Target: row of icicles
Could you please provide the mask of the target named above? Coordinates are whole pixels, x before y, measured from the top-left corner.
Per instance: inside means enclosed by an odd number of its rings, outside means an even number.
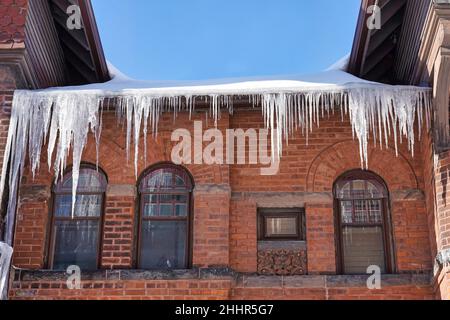
[[[266,128],[271,131],[272,157],[281,158],[283,151],[283,142],[288,141],[290,135],[298,129],[307,137],[314,125],[320,126],[320,120],[339,109],[343,120],[345,115],[349,114],[354,136],[359,142],[362,168],[368,168],[368,145],[369,137],[372,133],[374,141],[379,141],[380,147],[388,146],[389,137],[394,136],[396,153],[398,139],[405,137],[408,141],[408,147],[414,154],[414,125],[417,120],[420,135],[425,118],[428,127],[431,104],[430,90],[425,88],[376,86],[327,91],[288,92],[248,94],[244,96],[211,94],[202,97],[189,95],[167,96],[157,96],[144,94],[103,96],[98,94],[61,92],[51,93],[24,91],[16,91],[14,97],[10,125],[4,159],[10,159],[3,163],[0,190],[1,198],[8,176],[9,194],[7,221],[7,240],[12,240],[12,229],[17,201],[16,196],[27,153],[29,157],[32,171],[34,176],[39,169],[43,145],[48,144],[47,153],[49,170],[53,167],[58,178],[62,178],[68,162],[68,156],[72,151],[73,194],[72,211],[74,211],[82,155],[90,132],[95,136],[98,156],[102,126],[102,107],[108,100],[112,100],[118,105],[117,112],[119,119],[126,122],[126,148],[128,156],[133,141],[135,147],[134,156],[136,175],[141,130],[144,134],[145,153],[147,149],[147,133],[157,136],[159,119],[163,112],[172,112],[175,118],[178,112],[194,112],[196,105],[209,103],[211,116],[216,125],[223,109],[233,114],[233,102],[237,99],[247,99],[253,107],[261,107]]]

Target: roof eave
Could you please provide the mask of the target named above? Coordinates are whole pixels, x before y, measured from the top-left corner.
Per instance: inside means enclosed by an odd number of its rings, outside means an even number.
[[[98,79],[102,82],[110,81],[110,77],[99,33],[91,1],[89,0],[77,0],[81,11],[85,32],[91,51],[91,53]]]

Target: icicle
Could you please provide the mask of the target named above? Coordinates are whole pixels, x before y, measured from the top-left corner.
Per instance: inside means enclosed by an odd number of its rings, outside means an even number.
[[[10,267],[10,263],[12,258],[13,251],[12,247],[5,243],[1,242],[0,243],[0,300],[5,299],[6,299],[7,295],[6,289],[7,287],[7,281]]]
[[[410,150],[413,155],[415,138],[414,127],[417,120],[419,130],[422,130],[424,119],[428,129],[430,125],[431,94],[428,88],[399,87],[379,85],[350,86],[339,89],[327,90],[269,91],[235,93],[180,94],[154,95],[141,93],[122,95],[118,93],[82,93],[62,91],[15,91],[11,117],[0,183],[0,197],[2,197],[8,174],[10,195],[8,201],[7,228],[6,236],[7,242],[12,240],[12,229],[17,202],[16,195],[27,153],[30,159],[33,177],[39,169],[43,145],[47,143],[47,153],[49,170],[53,167],[57,179],[62,179],[70,151],[73,159],[73,171],[72,214],[75,214],[76,196],[81,160],[89,132],[94,133],[98,155],[102,125],[102,107],[106,99],[115,99],[118,119],[126,124],[126,149],[128,161],[132,137],[134,145],[134,163],[136,177],[138,172],[140,134],[144,131],[145,161],[147,154],[147,135],[150,131],[156,140],[160,118],[162,112],[173,112],[175,117],[183,109],[189,112],[190,119],[195,109],[196,100],[209,101],[214,122],[217,127],[221,109],[226,108],[231,115],[233,111],[233,99],[247,95],[252,107],[261,106],[265,127],[271,131],[272,156],[279,159],[282,155],[284,139],[286,143],[295,130],[300,130],[306,137],[307,144],[314,125],[320,126],[320,119],[338,106],[343,120],[345,115],[349,115],[354,138],[359,141],[361,167],[368,168],[368,149],[369,137],[373,135],[374,143],[378,139],[382,148],[383,135],[387,148],[392,130],[396,153],[398,154],[398,139],[406,138]]]

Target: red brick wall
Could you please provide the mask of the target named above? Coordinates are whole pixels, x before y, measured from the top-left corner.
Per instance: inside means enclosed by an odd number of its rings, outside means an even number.
[[[20,206],[18,210],[14,240],[14,263],[21,266],[34,269],[41,269],[45,267],[45,257],[47,242],[49,218],[50,192],[50,186],[28,185],[25,184],[20,191]]]
[[[352,140],[351,129],[347,121],[341,122],[340,117],[336,116],[322,122],[320,128],[315,128],[310,135],[308,146],[305,138],[298,134],[290,138],[289,145],[284,151],[279,174],[275,177],[260,177],[257,167],[249,165],[236,165],[231,167],[231,181],[233,194],[239,194],[238,200],[233,199],[232,204],[230,229],[232,266],[240,271],[256,272],[256,228],[246,228],[256,223],[256,210],[259,201],[269,207],[298,206],[306,206],[308,237],[308,268],[310,273],[328,274],[336,272],[332,188],[335,181],[339,176],[347,171],[360,168],[358,145]],[[417,143],[415,157],[411,156],[405,145],[400,147],[400,156],[396,157],[393,149],[386,150],[371,146],[369,152],[369,169],[378,174],[386,181],[391,195],[391,210],[395,239],[399,243],[396,247],[397,267],[400,272],[407,272],[413,270],[431,270],[431,258],[425,199],[423,194],[424,184],[421,145]],[[240,112],[230,120],[233,128],[263,128],[258,112]],[[253,194],[258,192],[269,192],[277,195],[271,202],[253,198]],[[301,198],[305,192],[316,194],[306,199],[297,201],[291,198]]]
[[[230,299],[237,300],[362,300],[431,300],[435,297],[430,286],[422,285],[411,285],[395,286],[379,290],[370,291],[363,287],[339,287],[329,288],[307,287],[303,288],[295,287],[278,287],[274,285],[267,287],[248,287],[232,286],[232,280],[188,280],[166,281],[156,280],[116,281],[82,281],[82,290],[68,290],[64,281],[14,282],[14,288],[10,290],[10,296],[15,300],[103,300],[226,300]]]
[[[424,190],[426,197],[427,221],[429,228],[429,233],[431,256],[435,265],[434,289],[438,299],[450,299],[450,287],[448,262],[441,266],[435,259],[440,252],[450,249],[450,216],[448,208],[450,199],[448,192],[450,185],[448,170],[450,162],[450,152],[441,152],[434,150],[431,133],[424,132],[424,138],[422,142],[423,154],[423,163],[425,186]]]
[[[435,158],[432,142],[432,138],[430,133],[428,133],[426,129],[424,129],[422,143],[421,143],[423,152],[422,153],[423,162],[424,180],[424,184],[425,186],[424,191],[426,200],[427,216],[427,220],[429,228],[429,234],[431,251],[431,255],[433,258],[436,257],[438,250],[438,246],[436,225],[435,206],[436,202],[435,173],[434,167],[435,163]]]
[[[335,274],[337,269],[336,265],[335,232],[333,206],[329,204],[325,204],[323,205],[308,205],[306,208],[307,247],[308,265],[308,270],[309,274]]]
[[[435,245],[439,253],[450,250],[450,213],[449,209],[450,205],[450,177],[449,173],[450,165],[450,152],[446,151],[436,155],[434,176],[436,188],[435,192],[436,195],[434,211],[429,214],[434,216],[434,223],[433,227],[435,238],[434,237]],[[450,299],[450,272],[448,267],[450,263],[448,260],[444,261],[444,265],[437,264],[438,270],[435,281],[436,285],[436,293],[438,298],[446,299]]]
[[[124,132],[118,124],[114,113],[105,114],[99,164],[108,177],[109,189],[107,193],[104,220],[105,231],[103,237],[102,266],[106,268],[130,268],[133,252],[132,246],[136,219],[135,196],[117,196],[117,189],[123,186],[136,189],[136,180],[134,172],[134,163],[132,159],[127,163]],[[198,230],[194,235],[194,245],[193,262],[194,266],[225,266],[229,265],[228,250],[229,240],[228,236],[229,202],[228,171],[227,166],[204,166],[195,165],[187,167],[193,176],[198,191],[194,192],[194,229]],[[24,268],[41,268],[46,266],[46,250],[51,198],[50,191],[54,177],[49,174],[44,154],[40,172],[33,181],[28,167],[23,178],[19,203],[14,262],[17,266]],[[150,139],[148,149],[148,162],[145,166],[143,154],[139,160],[139,174],[153,164],[170,160],[171,151],[174,144],[170,140],[172,129],[159,131],[158,140],[154,143]],[[96,162],[96,147],[91,139],[83,160],[92,163]],[[173,118],[167,115],[162,121],[162,128],[169,128],[173,126]],[[189,128],[192,124],[186,115],[181,115],[179,125]],[[208,188],[214,182],[222,188]],[[42,198],[42,188],[47,188],[46,195]],[[227,124],[228,120],[225,116],[221,122]],[[33,194],[29,192],[37,188]]]
[[[392,212],[394,229],[394,237],[397,250],[397,266],[400,271],[429,270],[432,266],[431,251],[429,244],[429,236],[426,211],[424,201],[400,201],[394,203]]]
[[[97,274],[81,281],[81,289],[69,290],[63,275],[34,275],[29,272],[16,272],[10,293],[10,297],[15,300],[64,300],[68,299],[87,300],[226,300],[365,300],[434,300],[434,293],[428,275],[409,275],[385,276],[382,282],[384,286],[379,290],[368,290],[365,284],[366,278],[362,276],[311,276],[291,277],[225,276],[215,275],[211,273],[196,279],[183,279],[173,280],[149,279],[138,272],[133,279],[129,279],[130,273],[105,271],[103,275]]]
[[[338,115],[320,123],[322,127],[314,129],[307,147],[305,138],[298,134],[293,137],[284,152],[279,175],[271,177],[259,176],[259,165],[216,165],[212,166],[188,165],[187,169],[192,175],[195,183],[194,202],[193,266],[198,267],[228,267],[240,273],[255,273],[257,269],[257,241],[256,220],[258,207],[305,207],[307,220],[308,271],[310,275],[336,274],[335,239],[332,187],[335,180],[346,171],[360,168],[357,143],[352,140],[351,129],[347,121],[342,123]],[[423,193],[424,187],[422,150],[419,144],[414,159],[403,144],[400,150],[400,157],[396,157],[394,151],[370,147],[370,169],[380,175],[387,183],[391,196],[392,219],[398,270],[402,272],[427,273],[432,269],[426,205]],[[102,267],[106,269],[133,269],[134,245],[133,241],[136,219],[135,194],[128,192],[121,193],[121,188],[136,191],[133,157],[127,162],[125,150],[125,130],[117,123],[115,113],[105,113],[99,164],[106,173],[109,185],[106,202],[105,231],[103,236]],[[15,267],[37,269],[45,268],[51,182],[53,178],[48,172],[44,158],[41,169],[34,182],[27,170],[22,184],[14,261]],[[161,121],[158,139],[148,141],[147,163],[144,162],[144,147],[140,146],[138,176],[152,164],[169,160],[174,143],[170,141],[172,130],[178,128],[193,129],[193,123],[182,113],[174,124],[172,115],[165,115]],[[312,298],[378,298],[383,295],[369,294],[366,287],[349,288],[343,287],[330,289],[302,287],[268,288],[263,292],[271,297]],[[12,298],[40,298],[41,293],[59,298],[68,298],[74,295],[59,287],[49,293],[46,288],[50,283],[44,279],[38,282],[38,288],[28,288],[37,285],[32,281],[18,281],[14,284],[18,290],[11,292]],[[231,128],[263,128],[261,112],[237,112],[232,117],[224,115],[218,125],[219,129]],[[383,293],[392,298],[430,298],[431,287],[426,285],[420,288],[405,285],[387,287]],[[237,298],[263,298],[259,289],[231,284],[218,296]],[[106,284],[102,281],[97,289],[102,298],[130,297],[122,287],[114,293],[105,289]],[[85,162],[95,163],[96,150],[92,138],[83,158]],[[145,280],[138,286],[142,297],[144,286],[152,286],[153,281]],[[164,295],[154,294],[155,298],[179,297],[169,290]],[[188,298],[195,298],[186,288],[178,294]],[[194,120],[204,120],[205,114],[194,115]],[[205,288],[203,297],[211,297],[210,292]],[[152,298],[152,291],[145,291],[146,298]],[[89,292],[82,291],[79,295],[90,297]],[[117,285],[129,286],[125,280]],[[214,124],[209,121],[209,129]]]
[[[437,210],[439,214],[437,223],[438,225],[438,248],[442,250],[450,249],[450,212],[448,209],[450,205],[450,177],[449,173],[450,167],[450,152],[448,151],[442,153],[438,155],[438,161],[435,174],[436,174],[436,192],[438,196],[436,200],[437,202]]]
[[[242,272],[256,272],[257,268],[257,258],[256,254],[257,250],[257,235],[255,231],[257,227],[256,203],[250,199],[237,198],[232,200],[230,214],[230,266],[237,271]]]
[[[101,264],[104,269],[127,269],[132,267],[133,257],[133,253],[135,213],[135,197],[113,196],[108,195],[106,200],[105,209],[102,248],[102,259]]]
[[[239,272],[252,273],[257,269],[256,211],[258,207],[306,206],[307,226],[308,270],[310,274],[332,274],[336,271],[332,195],[332,186],[337,177],[348,170],[360,168],[357,145],[353,141],[348,121],[340,122],[340,116],[334,116],[313,130],[307,147],[305,138],[297,134],[290,141],[290,145],[285,149],[279,173],[276,177],[259,176],[259,166],[245,165],[186,166],[195,179],[194,212],[193,265],[201,267],[228,266]],[[370,148],[370,169],[381,176],[387,183],[391,196],[391,209],[397,268],[401,272],[427,272],[431,270],[433,259],[439,249],[450,249],[450,219],[447,208],[450,190],[448,173],[450,158],[449,152],[440,155],[437,169],[433,171],[434,161],[430,137],[426,135],[424,141],[417,145],[415,158],[411,157],[405,145],[401,146],[399,159],[392,149]],[[256,298],[277,297],[334,299],[339,298],[395,298],[429,298],[429,288],[425,286],[396,286],[368,295],[366,288],[298,288],[287,286],[266,288],[231,286],[230,281],[171,281],[105,281],[86,283],[86,289],[75,293],[66,291],[61,283],[45,281],[17,281],[11,295],[15,298],[71,297],[92,298],[100,293],[102,298],[174,298],[251,297]],[[46,268],[52,181],[54,177],[49,174],[43,158],[42,170],[34,181],[26,171],[20,194],[20,201],[16,230],[14,264],[18,267],[39,269]],[[117,193],[110,189],[107,193],[101,263],[104,269],[122,269],[133,268],[134,234],[136,220],[135,195]],[[100,153],[100,165],[108,175],[110,187],[115,190],[135,188],[136,181],[132,162],[126,163],[124,130],[118,127],[114,114],[106,114]],[[24,32],[28,0],[0,0],[0,49],[23,48],[25,36]],[[170,160],[172,144],[170,137],[173,128],[192,128],[192,123],[186,115],[181,115],[174,126],[172,116],[162,118],[158,141],[149,142],[147,164],[142,155],[139,160],[139,174],[152,164]],[[12,69],[0,66],[0,160],[4,152],[13,91],[17,86],[17,76]],[[223,116],[218,128],[263,128],[260,112],[238,112],[234,117]],[[444,269],[439,275],[435,287],[437,297],[450,297],[448,270]],[[85,161],[95,163],[95,148],[92,139],[84,157]],[[438,197],[434,197],[433,184],[436,183]],[[204,115],[198,115],[195,119],[205,119]],[[267,197],[267,193],[274,193],[274,198]]]
[[[228,300],[229,296],[231,281],[227,280],[179,280],[175,281],[153,280],[145,280],[123,281],[117,280],[105,281],[83,281],[81,284],[82,289],[78,290],[68,290],[65,281],[47,281],[43,281],[15,283],[14,288],[10,290],[10,296],[15,300],[126,300]]]
[[[194,194],[194,220],[193,227],[194,231],[193,238],[193,266],[197,267],[220,266],[229,266],[229,229],[230,195],[229,186],[221,190],[219,186],[218,190],[201,190],[198,187]]]

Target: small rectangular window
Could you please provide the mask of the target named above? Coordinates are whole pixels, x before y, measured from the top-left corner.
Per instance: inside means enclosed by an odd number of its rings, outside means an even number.
[[[258,217],[258,239],[264,241],[278,240],[299,241],[305,241],[306,239],[305,215],[303,209],[260,209]]]

